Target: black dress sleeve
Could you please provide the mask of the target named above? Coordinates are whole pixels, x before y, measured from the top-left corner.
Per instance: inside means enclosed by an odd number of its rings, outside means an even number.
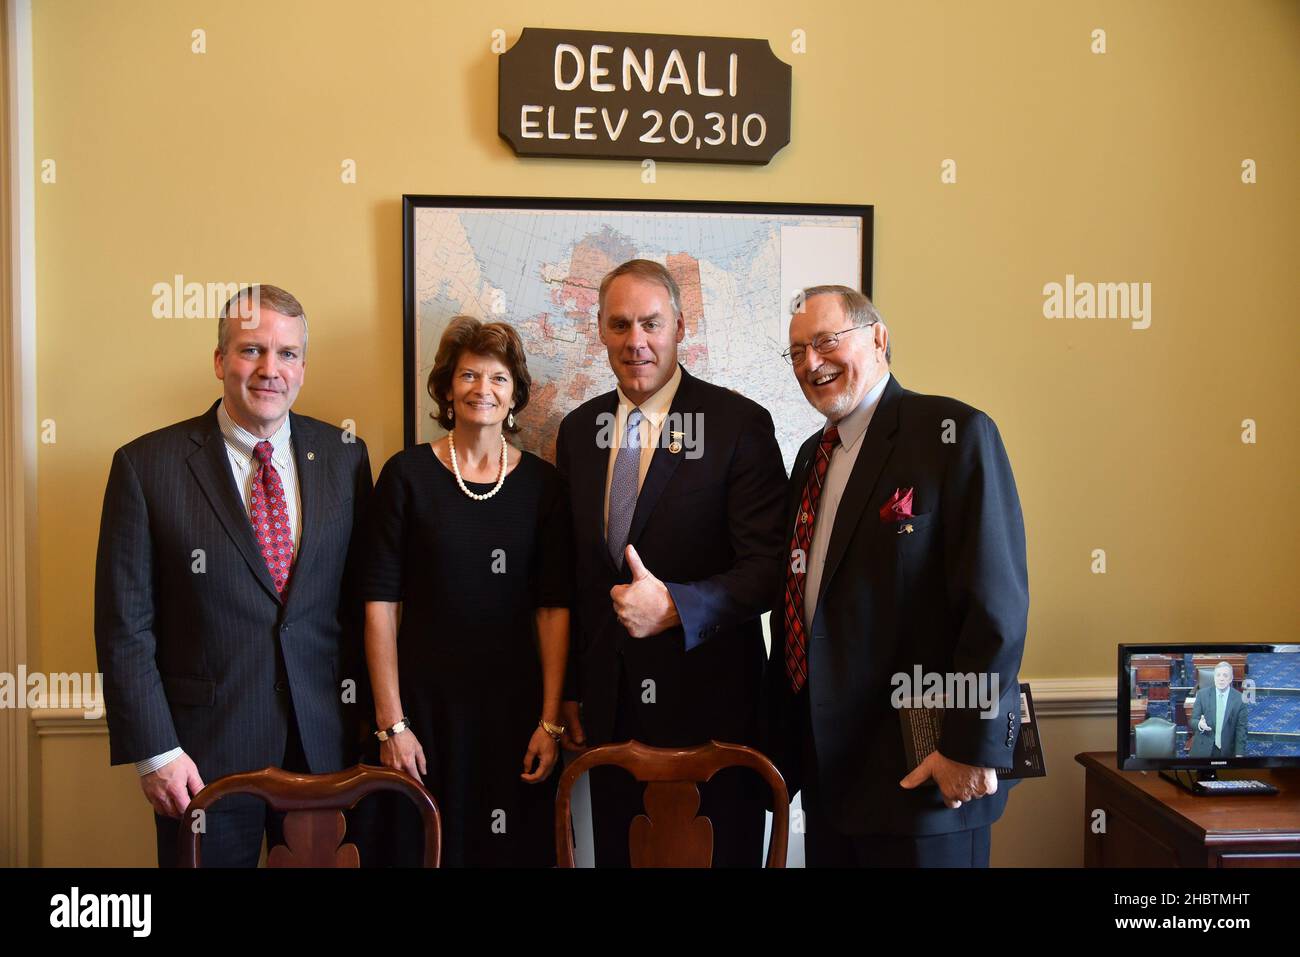
[[[403,453],[398,452],[385,464],[370,500],[364,567],[361,578],[361,592],[364,601],[399,602],[404,598],[404,570],[406,550],[405,540],[408,484],[404,481],[402,464],[399,460]]]
[[[572,539],[572,526],[567,493],[558,472],[547,463],[543,463],[544,469],[542,493],[539,500],[538,530],[535,563],[535,607],[572,607],[574,588],[574,561]]]

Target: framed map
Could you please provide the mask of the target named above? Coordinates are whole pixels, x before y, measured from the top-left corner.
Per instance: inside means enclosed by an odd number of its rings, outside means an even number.
[[[616,382],[596,333],[599,283],[608,270],[633,257],[663,262],[680,285],[687,332],[678,358],[693,375],[740,392],[770,409],[788,470],[799,445],[823,421],[806,402],[781,352],[787,345],[790,303],[802,287],[833,282],[871,293],[873,206],[710,202],[641,202],[561,199],[405,195],[403,201],[405,356],[405,441],[408,446],[440,437],[426,385],[440,337],[451,317],[461,314],[511,323],[523,339],[533,383],[529,404],[519,417],[519,445],[553,462],[555,437],[562,418],[583,401],[613,389]]]

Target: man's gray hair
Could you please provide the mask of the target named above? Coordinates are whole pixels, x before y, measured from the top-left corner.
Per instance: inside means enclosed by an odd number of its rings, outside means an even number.
[[[680,289],[666,267],[655,261],[643,259],[632,259],[621,264],[604,276],[599,287],[599,314],[603,317],[607,289],[612,282],[621,276],[630,275],[643,280],[659,284],[668,292],[672,308],[674,312],[673,321],[682,314]]]
[[[888,329],[883,317],[868,297],[859,291],[843,285],[825,284],[805,288],[795,300],[791,314],[803,311],[807,301],[817,295],[834,294],[839,296],[843,310],[854,326],[862,327],[877,322]],[[885,358],[888,365],[892,359],[892,335],[887,340]]]
[[[1233,671],[1233,666],[1229,662],[1225,661],[1220,661],[1215,667],[1215,672],[1222,668],[1227,668],[1231,674]]]
[[[229,345],[230,337],[229,320],[232,316],[242,322],[251,314],[252,308],[243,304],[251,299],[251,304],[259,309],[264,308],[292,318],[300,318],[303,328],[303,355],[307,352],[308,325],[304,310],[300,302],[290,293],[280,287],[268,284],[255,284],[241,289],[228,299],[220,313],[218,323],[218,351],[224,355]]]

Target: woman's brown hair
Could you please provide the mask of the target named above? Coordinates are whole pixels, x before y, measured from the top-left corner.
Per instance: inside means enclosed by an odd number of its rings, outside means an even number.
[[[496,358],[505,365],[513,381],[513,412],[517,418],[528,403],[531,383],[522,342],[516,331],[506,323],[496,322],[484,323],[470,316],[454,316],[441,337],[426,389],[438,408],[432,416],[444,429],[451,431],[453,422],[451,402],[445,397],[452,391],[452,382],[458,362],[463,352]],[[510,433],[519,432],[519,426],[509,427],[508,421],[502,426]]]

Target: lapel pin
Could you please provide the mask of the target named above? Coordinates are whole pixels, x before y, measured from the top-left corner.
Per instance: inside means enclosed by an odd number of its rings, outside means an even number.
[[[669,451],[674,454],[680,453],[682,449],[682,445],[680,441],[677,441],[685,434],[682,432],[670,431],[670,435],[673,437],[673,441],[669,444]]]
[[[314,451],[308,451],[307,454],[307,459],[310,461],[314,461],[315,457]]]
[[[909,534],[913,533],[914,529],[913,525],[908,524],[901,527],[900,528],[897,534]]]

